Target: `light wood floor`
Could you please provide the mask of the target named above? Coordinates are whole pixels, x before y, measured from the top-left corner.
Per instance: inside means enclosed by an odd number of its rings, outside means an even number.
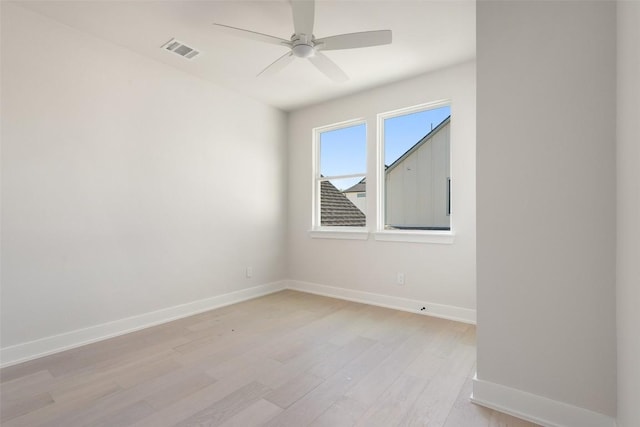
[[[475,327],[465,324],[291,291],[278,293],[10,367],[1,370],[1,422],[3,426],[195,426],[331,426],[431,426],[435,427],[534,426],[530,423],[471,404],[468,399],[475,366]]]

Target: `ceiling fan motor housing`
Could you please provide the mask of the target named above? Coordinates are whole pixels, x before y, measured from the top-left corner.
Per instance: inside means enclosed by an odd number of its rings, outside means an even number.
[[[314,56],[315,52],[315,39],[313,35],[299,34],[294,34],[291,39],[292,45],[292,51],[294,56],[302,58],[308,58]]]

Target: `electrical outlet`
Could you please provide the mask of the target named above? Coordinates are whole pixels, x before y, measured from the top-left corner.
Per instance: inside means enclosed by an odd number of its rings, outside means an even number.
[[[253,267],[246,267],[246,276],[247,278],[251,278],[253,275]]]
[[[397,274],[397,285],[404,285],[405,283],[405,274],[400,272],[398,273]]]

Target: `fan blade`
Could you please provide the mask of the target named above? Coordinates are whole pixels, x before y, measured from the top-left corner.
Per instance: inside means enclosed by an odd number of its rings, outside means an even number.
[[[314,22],[315,0],[293,0],[292,3],[294,27],[296,34],[305,34],[310,36],[313,34]]]
[[[316,40],[316,45],[318,49],[325,50],[333,50],[357,48],[375,46],[389,44],[392,42],[392,30],[378,30],[376,31],[369,31],[345,34],[327,37]]]
[[[316,51],[314,56],[308,58],[320,71],[332,80],[338,83],[346,82],[349,79],[342,69],[330,59],[322,53]]]
[[[294,57],[292,52],[289,52],[284,55],[280,57],[260,72],[257,76],[266,76],[273,75],[284,68],[288,64],[293,61]]]
[[[250,39],[278,45],[291,46],[291,42],[288,40],[244,29],[233,27],[227,25],[214,23],[213,25],[219,29],[231,35]]]

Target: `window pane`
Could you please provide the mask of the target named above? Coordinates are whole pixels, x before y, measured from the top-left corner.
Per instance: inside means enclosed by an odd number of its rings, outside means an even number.
[[[384,119],[385,201],[385,229],[450,229],[449,213],[450,191],[450,106]]]
[[[343,175],[358,174],[366,172],[366,127],[364,123],[356,126],[351,126],[321,133],[320,136],[320,172],[322,176],[336,176]]]
[[[320,217],[322,226],[341,226],[364,227],[366,224],[366,217],[364,213],[366,206],[366,191],[364,187],[364,176],[346,179],[339,179],[328,181],[320,181]]]

